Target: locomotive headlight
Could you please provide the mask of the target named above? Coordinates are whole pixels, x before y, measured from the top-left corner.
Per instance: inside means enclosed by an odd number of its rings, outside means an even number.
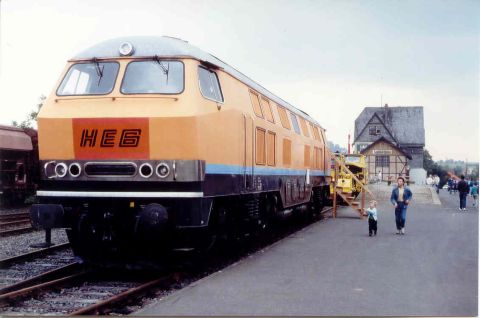
[[[133,54],[134,50],[134,49],[133,45],[129,42],[125,42],[121,44],[119,48],[119,52],[121,56],[129,56]]]
[[[153,169],[151,165],[148,163],[144,163],[140,166],[139,171],[140,175],[145,178],[147,178],[151,177],[153,173]]]
[[[44,172],[46,177],[50,179],[56,177],[55,167],[55,163],[54,161],[50,161],[46,163],[45,162],[44,168]]]
[[[76,163],[73,163],[69,165],[69,171],[70,175],[74,177],[78,177],[79,176],[81,172],[81,168],[80,164]]]
[[[170,170],[169,166],[165,163],[161,163],[157,165],[156,169],[156,173],[158,177],[162,178],[166,178],[169,174]]]
[[[67,173],[67,165],[64,163],[57,163],[55,167],[55,173],[57,177],[65,177]]]

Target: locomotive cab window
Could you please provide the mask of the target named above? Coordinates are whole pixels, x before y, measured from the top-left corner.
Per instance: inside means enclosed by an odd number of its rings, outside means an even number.
[[[80,63],[72,65],[65,76],[57,90],[57,95],[60,96],[85,95],[102,95],[109,94],[113,89],[119,69],[119,64],[115,62],[93,62],[89,63]]]
[[[202,67],[199,67],[198,70],[200,90],[202,94],[205,98],[210,99],[217,102],[223,102],[224,100],[217,74],[214,72],[206,69]]]
[[[182,92],[184,88],[184,66],[182,62],[176,61],[170,61],[155,60],[151,61],[138,61],[130,62],[127,66],[120,91],[125,94],[178,94]]]

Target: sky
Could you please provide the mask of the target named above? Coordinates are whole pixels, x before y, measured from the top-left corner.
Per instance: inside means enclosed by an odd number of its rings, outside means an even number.
[[[480,1],[382,0],[369,1],[325,0],[217,0],[201,1],[173,0],[142,1],[46,0],[0,0],[0,124],[10,124],[12,120],[22,121],[34,109],[40,95],[50,95],[68,59],[89,46],[111,38],[135,35],[166,35],[181,38],[220,58],[283,99],[311,115],[325,128],[329,140],[346,148],[349,133],[353,136],[355,119],[365,106],[424,106],[426,148],[436,160],[451,159],[479,161],[479,111]]]

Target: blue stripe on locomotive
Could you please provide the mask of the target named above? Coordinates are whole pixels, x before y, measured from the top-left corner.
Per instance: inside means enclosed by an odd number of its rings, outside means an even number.
[[[214,164],[206,164],[206,174],[237,174],[251,173],[252,166],[245,169],[245,167],[236,165]],[[254,167],[254,175],[293,175],[305,176],[306,172],[306,169],[291,169],[268,167]],[[310,170],[310,176],[325,176],[325,171],[319,170]]]

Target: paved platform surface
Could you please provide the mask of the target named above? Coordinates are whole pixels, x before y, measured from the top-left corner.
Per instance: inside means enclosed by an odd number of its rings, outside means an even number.
[[[467,212],[457,211],[458,197],[441,191],[440,196],[443,205],[423,204],[413,201],[407,213],[406,236],[395,235],[394,209],[385,201],[379,201],[379,231],[377,237],[368,237],[367,221],[358,219],[345,207],[339,213],[339,218],[318,222],[258,253],[217,273],[205,278],[138,311],[133,315],[309,315],[454,316],[476,316],[478,305],[478,211],[471,208],[471,200]]]

